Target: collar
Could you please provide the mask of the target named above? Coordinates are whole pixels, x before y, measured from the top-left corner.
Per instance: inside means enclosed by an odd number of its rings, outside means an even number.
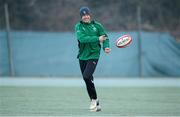
[[[94,25],[95,21],[93,19],[90,23],[86,23],[82,21],[79,22],[82,24],[89,24],[93,23]]]

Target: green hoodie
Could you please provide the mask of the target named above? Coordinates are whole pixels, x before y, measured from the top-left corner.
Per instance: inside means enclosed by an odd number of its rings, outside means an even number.
[[[79,51],[78,58],[81,60],[98,59],[100,55],[101,45],[99,41],[99,36],[104,35],[106,36],[106,40],[102,43],[104,49],[108,47],[109,47],[109,40],[107,35],[102,25],[99,23],[95,21],[91,21],[90,23],[85,23],[81,21],[75,25],[75,29],[76,35],[78,41]]]

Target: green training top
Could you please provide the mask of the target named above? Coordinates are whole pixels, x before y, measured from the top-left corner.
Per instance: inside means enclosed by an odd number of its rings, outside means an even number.
[[[106,36],[106,40],[102,43],[104,49],[108,47],[109,47],[109,40],[107,35],[103,27],[100,23],[96,21],[92,21],[89,23],[85,23],[81,21],[75,25],[76,38],[77,37],[79,49],[78,58],[81,60],[98,59],[100,56],[101,45],[99,40],[99,36],[104,35]]]

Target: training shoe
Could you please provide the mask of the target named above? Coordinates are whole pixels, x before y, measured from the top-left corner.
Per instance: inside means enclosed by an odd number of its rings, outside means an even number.
[[[97,104],[97,103],[96,99],[92,99],[91,102],[90,106],[90,110],[92,110],[96,108]]]
[[[101,108],[99,104],[99,100],[98,99],[94,100],[96,99],[92,99],[91,102],[90,107],[90,111],[95,111],[93,112],[101,111]]]
[[[101,107],[99,103],[99,100],[97,100],[97,110],[95,111],[101,111]]]

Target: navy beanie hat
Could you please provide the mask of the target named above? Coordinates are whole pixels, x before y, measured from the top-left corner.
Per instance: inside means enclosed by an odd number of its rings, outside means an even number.
[[[81,7],[80,10],[80,15],[81,17],[85,15],[90,15],[90,9],[87,7]]]

